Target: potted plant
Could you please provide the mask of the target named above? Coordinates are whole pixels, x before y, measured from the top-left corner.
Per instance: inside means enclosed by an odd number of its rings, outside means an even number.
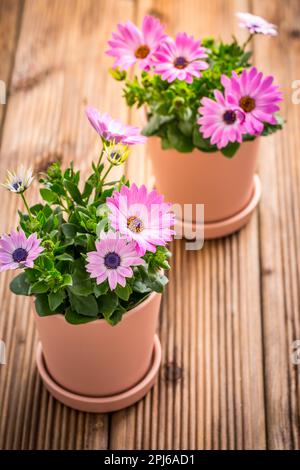
[[[206,238],[222,236],[241,228],[248,220],[260,197],[260,181],[255,172],[258,150],[259,137],[271,134],[282,128],[283,120],[277,113],[282,96],[271,76],[266,76],[251,65],[251,51],[246,49],[254,35],[261,34],[273,36],[277,34],[276,27],[259,17],[246,13],[238,13],[240,25],[249,31],[249,36],[242,46],[235,37],[229,44],[210,38],[203,39],[202,43],[185,33],[178,33],[175,39],[167,36],[159,20],[149,16],[144,17],[141,31],[129,21],[124,25],[119,24],[117,32],[113,33],[107,53],[115,59],[111,73],[116,80],[125,81],[124,94],[128,106],[145,107],[147,121],[142,134],[149,136],[148,145],[157,187],[172,203],[187,204],[204,204],[204,226]],[[135,64],[139,64],[140,74],[127,74],[126,70]],[[184,219],[187,224],[198,221]]]
[[[15,173],[9,172],[5,187],[21,196],[26,208],[26,213],[19,212],[19,229],[1,237],[0,244],[0,271],[11,269],[22,269],[9,285],[14,294],[33,296],[36,324],[41,343],[38,347],[37,358],[38,369],[46,386],[53,395],[67,405],[84,411],[107,412],[127,406],[142,397],[153,384],[159,367],[161,358],[160,343],[155,335],[162,291],[168,280],[163,271],[169,268],[167,243],[172,239],[174,218],[169,206],[156,191],[148,192],[145,186],[130,185],[123,176],[117,181],[110,181],[110,171],[116,165],[121,165],[128,157],[130,145],[146,141],[137,128],[123,125],[106,114],[101,114],[93,108],[87,108],[87,117],[102,139],[102,148],[98,162],[92,164],[92,172],[83,185],[80,185],[80,172],[75,170],[72,164],[64,171],[58,163],[52,164],[40,178],[42,202],[29,207],[24,193],[33,181],[32,171],[21,168]]]

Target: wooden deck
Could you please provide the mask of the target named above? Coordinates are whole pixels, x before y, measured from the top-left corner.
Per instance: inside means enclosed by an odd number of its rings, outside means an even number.
[[[232,31],[243,37],[233,13],[237,11],[249,11],[267,18],[279,26],[280,35],[277,39],[255,38],[255,62],[265,73],[272,72],[285,91],[283,114],[289,122],[284,131],[262,141],[259,168],[264,191],[261,202],[249,225],[239,233],[222,240],[207,242],[201,252],[184,251],[184,242],[176,241],[173,245],[173,256],[169,287],[164,295],[159,330],[163,351],[163,362],[158,383],[145,399],[128,409],[108,415],[84,414],[63,406],[51,397],[42,385],[35,366],[36,333],[29,301],[11,295],[7,286],[12,273],[2,273],[0,279],[1,312],[0,317],[0,338],[6,342],[7,364],[0,366],[0,449],[300,449],[300,367],[292,364],[292,342],[300,338],[300,147],[300,107],[291,102],[292,81],[300,78],[300,1],[294,0],[100,0],[0,0],[0,77],[7,85],[8,97],[6,105],[0,105],[0,177],[2,181],[7,168],[13,168],[20,162],[40,168],[60,156],[65,164],[72,159],[79,168],[86,171],[95,155],[96,137],[84,117],[85,104],[90,103],[129,122],[139,122],[133,111],[129,112],[121,98],[121,86],[106,73],[111,61],[104,53],[107,39],[117,22],[129,19],[139,23],[145,13],[158,14],[168,26],[169,34],[185,29],[196,36],[217,34],[228,40]],[[126,175],[140,183],[152,180],[149,163],[140,146],[127,162]],[[0,216],[1,232],[12,228],[17,220],[15,214],[21,200],[3,189],[1,193]],[[35,186],[29,194],[33,202],[38,196]]]

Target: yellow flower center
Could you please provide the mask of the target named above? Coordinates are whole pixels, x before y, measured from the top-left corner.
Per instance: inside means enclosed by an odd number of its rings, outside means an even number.
[[[127,226],[129,229],[130,230],[135,233],[139,233],[144,229],[144,225],[141,219],[140,219],[136,216],[130,216],[127,220]]]
[[[140,45],[135,52],[135,57],[139,59],[143,59],[147,57],[150,52],[150,50],[148,46],[146,45]]]
[[[251,112],[254,108],[255,110],[255,100],[249,96],[245,96],[241,98],[239,102],[239,106],[247,113]]]

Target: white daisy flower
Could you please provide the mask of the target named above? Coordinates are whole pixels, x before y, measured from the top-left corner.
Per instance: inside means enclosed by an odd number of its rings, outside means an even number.
[[[6,188],[12,192],[19,193],[23,193],[31,184],[33,180],[32,171],[31,169],[27,169],[22,165],[20,165],[17,171],[13,172],[7,171],[7,178],[5,182],[1,185]]]

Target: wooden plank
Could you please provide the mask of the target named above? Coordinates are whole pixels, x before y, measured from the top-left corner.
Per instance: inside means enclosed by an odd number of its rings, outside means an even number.
[[[106,75],[110,62],[104,53],[107,39],[116,22],[131,18],[133,5],[130,0],[111,1],[47,0],[30,0],[25,3],[19,41],[13,70],[11,95],[8,103],[1,148],[0,177],[2,181],[7,167],[13,168],[20,162],[38,167],[44,166],[61,154],[64,165],[73,159],[76,166],[86,172],[95,157],[98,146],[97,137],[85,118],[84,109],[86,103],[90,103],[122,119],[126,118],[127,110],[120,100],[116,83]],[[108,440],[108,415],[86,415],[66,408],[50,397],[42,385],[35,368],[34,357],[37,340],[30,303],[22,298],[17,298],[9,293],[8,286],[11,273],[1,275],[2,310],[0,329],[0,337],[6,341],[8,360],[7,366],[1,367],[0,396],[1,417],[0,432],[0,449],[106,448]],[[1,231],[8,230],[16,223],[16,208],[22,206],[14,195],[3,191],[0,211]],[[38,198],[36,183],[28,196],[32,202]]]
[[[300,231],[299,208],[299,182],[300,174],[299,153],[296,141],[299,130],[299,107],[291,102],[292,80],[300,79],[299,42],[300,32],[299,28],[300,6],[298,1],[290,0],[283,4],[278,0],[274,1],[266,0],[262,2],[253,0],[253,11],[279,26],[279,36],[275,39],[257,38],[255,53],[256,62],[265,73],[272,73],[283,90],[285,99],[282,108],[283,115],[288,121],[284,131],[263,141],[263,157],[260,161],[260,170],[264,188],[262,204],[260,206],[260,244],[262,271],[262,287],[266,400],[267,404],[268,447],[272,449],[299,449],[300,442],[299,425],[300,394],[299,381],[299,367],[292,364],[292,342],[300,338],[299,295],[299,241]]]
[[[163,301],[159,331],[163,352],[163,361],[159,381],[144,403],[113,415],[110,432],[110,448],[115,449],[135,448],[158,449],[219,449],[266,448],[265,426],[261,314],[259,281],[258,220],[256,214],[247,228],[240,233],[224,240],[206,243],[204,249],[198,253],[185,251],[184,241],[176,241],[172,246],[174,253],[169,285]],[[138,2],[136,22],[140,23],[145,13],[157,14],[166,25],[169,33],[185,30],[196,36],[217,34],[222,30],[222,37],[228,40],[236,24],[233,12],[250,8],[247,1],[221,1],[176,0],[160,2],[147,0]],[[143,155],[143,150],[136,148],[127,165],[127,173],[131,179],[136,177],[139,183],[146,181],[150,187],[153,181],[148,155]],[[133,122],[141,124],[143,117],[134,111],[130,111]]]
[[[12,71],[19,32],[22,15],[23,6],[23,2],[18,0],[2,0],[0,3],[0,61],[1,67],[0,80],[5,83],[6,95],[6,100],[7,102],[9,91]],[[5,114],[5,105],[3,102],[3,98],[1,95],[0,104],[0,137],[1,135],[2,124]]]

